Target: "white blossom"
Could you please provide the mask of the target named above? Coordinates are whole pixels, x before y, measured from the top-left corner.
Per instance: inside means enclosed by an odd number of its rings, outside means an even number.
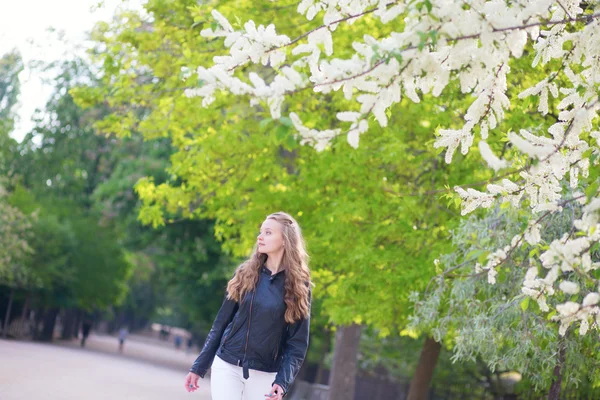
[[[508,138],[512,144],[516,147],[522,152],[532,157],[538,158],[542,159],[550,155],[554,151],[554,147],[548,144],[536,143],[526,139],[525,137],[532,138],[532,136],[525,130],[521,130],[519,135],[513,132],[508,132]]]
[[[535,223],[536,222],[532,222],[526,231],[524,235],[525,241],[531,245],[534,245],[540,242],[541,240],[540,225]]]
[[[543,295],[539,295],[536,299],[539,306],[542,312],[547,312],[550,310],[548,304],[547,306],[546,297]]]
[[[579,291],[579,287],[576,283],[568,281],[564,281],[560,283],[559,287],[563,292],[567,294],[574,295],[578,293]]]
[[[575,271],[582,276],[582,284],[596,281],[589,274],[600,266],[590,255],[590,248],[600,240],[600,196],[593,192],[589,200],[584,196],[592,171],[600,167],[600,132],[597,128],[600,85],[600,19],[597,14],[583,14],[580,1],[572,0],[541,0],[531,1],[477,0],[464,7],[462,2],[430,0],[430,7],[424,7],[422,2],[398,2],[390,0],[301,0],[296,10],[308,20],[322,17],[322,25],[295,40],[278,33],[274,23],[265,27],[248,20],[237,30],[215,9],[212,13],[218,28],[202,30],[201,36],[222,39],[227,52],[213,58],[214,66],[196,69],[200,87],[185,90],[185,96],[201,96],[203,107],[209,106],[220,92],[249,97],[251,105],[266,107],[273,118],[281,118],[289,95],[303,89],[311,89],[315,96],[340,91],[348,102],[348,108],[336,110],[337,125],[333,127],[305,126],[297,113],[289,114],[300,143],[310,145],[320,152],[337,136],[346,135],[351,148],[360,146],[360,136],[368,131],[371,117],[382,127],[388,126],[388,113],[397,111],[403,95],[410,101],[418,103],[425,94],[440,96],[452,81],[457,81],[461,91],[471,99],[461,123],[437,129],[434,146],[444,150],[446,163],[451,164],[456,150],[467,155],[477,138],[480,155],[494,172],[514,164],[520,173],[490,182],[484,190],[458,186],[454,188],[462,200],[461,215],[504,201],[517,208],[529,207],[530,217],[524,230],[514,237],[510,245],[492,252],[485,265],[476,264],[476,270],[487,272],[489,283],[495,283],[499,265],[520,246],[539,246],[542,240],[538,219],[564,210],[566,194],[575,192],[576,201],[585,207],[562,238],[553,241],[536,260],[543,269],[530,268],[524,278],[522,292],[536,300],[544,312],[556,306],[560,334],[564,335],[571,325],[578,322],[580,335],[588,332],[590,315],[598,319],[598,292],[589,293],[581,304],[570,302],[557,305],[554,296],[557,288],[567,294],[574,294],[580,289],[577,283],[564,279]],[[507,94],[512,61],[521,57],[528,46],[534,51],[532,66],[545,65],[550,72],[520,94],[512,105]],[[520,107],[527,96],[537,99],[537,112],[543,116],[552,113],[559,119],[544,132],[537,126],[510,126],[506,134],[497,130],[505,120],[505,113]],[[352,24],[368,15],[379,24],[388,24],[390,33],[376,38],[368,34],[354,40],[350,48],[342,48],[339,24]],[[501,160],[491,149],[488,141],[499,136],[511,148]],[[265,67],[240,69],[249,63],[260,64]],[[578,17],[580,22],[564,22]],[[343,51],[347,57],[337,57]]]
[[[333,54],[333,41],[331,33],[328,28],[318,29],[314,31],[308,35],[308,42],[309,46],[313,46],[316,49],[318,45],[323,44],[325,50],[325,54],[329,56]]]
[[[587,318],[582,318],[580,324],[580,330],[579,332],[582,336],[586,334],[589,328],[589,322]]]
[[[600,294],[596,292],[592,292],[587,294],[582,303],[584,307],[586,307],[598,304],[600,301]]]
[[[463,201],[462,206],[461,215],[465,215],[473,211],[478,208],[488,208],[492,205],[494,200],[494,196],[483,192],[478,191],[474,189],[470,188],[465,191],[463,188],[457,186],[454,189],[459,195]]]
[[[507,167],[509,163],[505,160],[501,160],[494,154],[489,146],[486,141],[483,140],[479,142],[479,147],[480,153],[482,157],[487,163],[490,167],[496,171]]]
[[[488,283],[491,284],[495,284],[496,282],[496,277],[498,273],[493,267],[492,268],[488,268]]]
[[[569,301],[565,303],[557,305],[557,310],[561,316],[565,316],[566,317],[574,315],[580,308],[580,306],[578,303]]]
[[[535,278],[537,277],[538,272],[538,268],[536,267],[530,267],[527,272],[525,278],[523,285],[526,287],[534,287],[535,282]]]
[[[319,131],[315,129],[311,129],[303,125],[303,124],[298,115],[294,113],[290,113],[290,117],[294,126],[297,130],[302,138],[301,141],[302,144],[306,143],[310,143],[314,146],[317,151],[321,151],[325,149],[332,137],[338,136],[341,130],[333,130]]]

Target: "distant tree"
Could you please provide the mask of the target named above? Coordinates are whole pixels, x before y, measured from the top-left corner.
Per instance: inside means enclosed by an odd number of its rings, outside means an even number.
[[[27,258],[33,252],[29,244],[31,224],[30,218],[8,202],[9,191],[12,185],[11,176],[14,172],[13,160],[17,142],[8,135],[14,130],[16,116],[15,107],[17,105],[20,86],[18,75],[23,70],[23,64],[19,53],[14,50],[0,57],[0,284],[9,288],[9,299],[7,309],[4,315],[3,325],[6,329],[10,320],[15,290],[29,284],[32,279],[31,272],[27,267]],[[2,333],[6,337],[7,329]]]

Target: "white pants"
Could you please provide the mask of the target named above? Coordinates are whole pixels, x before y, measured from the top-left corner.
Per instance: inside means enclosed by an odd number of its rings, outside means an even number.
[[[243,371],[241,367],[227,363],[216,355],[211,368],[211,392],[212,400],[264,400],[269,398],[264,396],[270,393],[271,388],[277,373],[271,373],[250,369],[249,372],[249,380],[243,379]]]

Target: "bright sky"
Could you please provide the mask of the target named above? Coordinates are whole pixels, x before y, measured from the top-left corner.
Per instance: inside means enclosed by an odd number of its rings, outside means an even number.
[[[51,92],[51,86],[43,85],[38,75],[27,68],[27,63],[33,60],[51,61],[60,59],[61,55],[69,50],[68,46],[59,43],[56,38],[56,34],[49,34],[47,29],[51,27],[59,31],[64,31],[66,41],[73,47],[84,44],[87,34],[97,21],[110,19],[118,7],[130,8],[132,3],[140,4],[141,0],[132,2],[117,0],[0,0],[0,56],[14,48],[19,50],[26,66],[25,70],[20,74],[21,88],[20,105],[17,111],[20,119],[12,136],[20,141],[33,126],[31,118],[35,109],[43,107]]]

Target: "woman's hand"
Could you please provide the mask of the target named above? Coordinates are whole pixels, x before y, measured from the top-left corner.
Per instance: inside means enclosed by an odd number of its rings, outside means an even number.
[[[273,384],[272,388],[269,394],[265,395],[265,400],[282,400],[284,394],[284,390],[277,384]]]
[[[192,392],[196,391],[199,387],[198,385],[199,375],[195,374],[196,373],[189,372],[185,379],[185,388],[188,392]]]

